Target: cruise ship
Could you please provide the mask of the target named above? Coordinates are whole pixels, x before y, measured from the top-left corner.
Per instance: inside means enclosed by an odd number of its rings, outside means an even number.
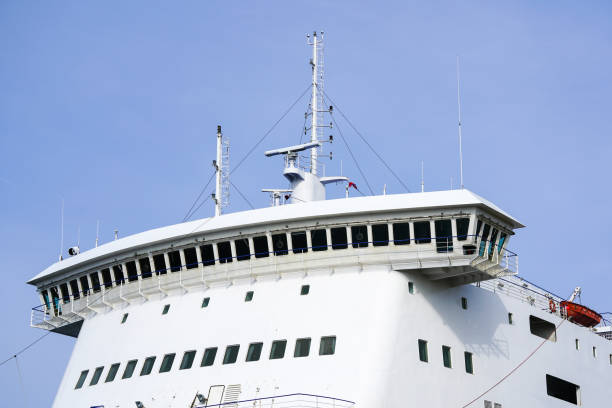
[[[219,126],[216,137],[214,216],[160,228],[121,238],[85,251],[73,246],[67,255],[28,281],[37,288],[41,305],[32,309],[31,326],[76,338],[76,342],[53,404],[55,408],[260,407],[386,407],[478,407],[483,408],[609,406],[612,396],[612,332],[601,315],[578,302],[579,287],[566,300],[518,276],[518,256],[508,246],[524,226],[509,213],[468,189],[352,197],[355,185],[345,176],[326,176],[321,170],[322,146],[334,139],[324,137],[324,115],[335,114],[323,90],[322,32],[308,37],[312,50],[312,94],[307,113],[309,142],[266,151],[265,155],[279,161],[288,188],[263,188],[271,197],[270,207],[226,214],[229,179],[229,147]],[[346,197],[326,200],[326,185],[341,182],[346,188]]]

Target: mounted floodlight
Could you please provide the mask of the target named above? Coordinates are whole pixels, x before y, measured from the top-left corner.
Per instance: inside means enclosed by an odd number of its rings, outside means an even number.
[[[135,404],[137,408],[144,408],[144,404],[140,401],[135,401]]]
[[[79,254],[80,252],[80,248],[77,246],[75,246],[68,249],[68,253],[70,256],[74,256]]]
[[[307,143],[304,144],[291,146],[273,150],[265,151],[265,156],[269,157],[282,154],[288,154],[306,150],[314,148],[321,146],[319,141],[315,141]]]

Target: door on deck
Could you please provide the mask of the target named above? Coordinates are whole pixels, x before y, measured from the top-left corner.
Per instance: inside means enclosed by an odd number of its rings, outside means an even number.
[[[214,385],[209,388],[209,391],[207,401],[207,407],[214,406],[219,404],[222,402],[222,398],[224,393],[225,386],[223,385]]]

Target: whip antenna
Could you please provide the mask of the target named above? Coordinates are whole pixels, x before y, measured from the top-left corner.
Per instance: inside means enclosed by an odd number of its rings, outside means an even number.
[[[460,78],[459,61],[459,57],[457,54],[456,61],[457,87],[457,93],[458,115],[458,126],[459,148],[460,174],[460,184],[462,190],[464,188],[463,169],[462,144],[461,110],[460,91]]]

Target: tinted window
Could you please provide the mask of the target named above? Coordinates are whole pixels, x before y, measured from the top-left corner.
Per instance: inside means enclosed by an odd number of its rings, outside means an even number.
[[[424,362],[428,362],[428,358],[427,341],[419,339],[418,342],[419,357],[420,361]]]
[[[114,266],[113,267],[113,271],[115,279],[116,284],[123,284],[124,282],[124,276],[121,265],[116,265]]]
[[[79,289],[78,284],[76,279],[71,281],[70,282],[70,288],[74,299],[79,299],[80,297]],[[48,299],[46,301],[48,304]]]
[[[208,366],[212,366],[214,362],[216,355],[217,351],[217,347],[212,347],[214,348],[207,348],[204,352],[204,353],[201,364],[202,367]]]
[[[456,220],[457,239],[460,241],[466,240],[467,239],[469,224],[470,219],[468,218],[460,218]]]
[[[266,236],[260,236],[258,237],[254,237],[253,240],[255,256],[256,258],[267,257],[269,256],[268,240]]]
[[[106,377],[105,382],[112,382],[115,378],[117,373],[120,366],[120,363],[115,363],[110,366],[110,367]]]
[[[280,233],[282,234],[276,234],[272,235],[272,242],[273,246],[274,254],[278,256],[283,255],[287,255],[288,253],[287,235],[284,233]]]
[[[156,358],[155,356],[151,356],[151,357],[146,358],[144,362],[141,370],[140,375],[141,376],[149,375],[152,371]]]
[[[272,345],[270,355],[270,359],[280,359],[284,357],[287,341],[285,340],[277,340],[272,343]]]
[[[68,287],[67,283],[62,283],[60,286],[60,292],[63,302],[65,303],[69,302],[70,298],[69,294]]]
[[[200,250],[201,254],[202,262],[204,266],[208,266],[213,265],[215,264],[215,260],[214,251],[212,244],[207,244],[200,246]]]
[[[560,399],[569,403],[579,405],[579,393],[580,387],[577,385],[559,378],[547,374],[546,379],[547,395]]]
[[[88,374],[89,370],[86,370],[82,371],[77,382],[75,386],[75,389],[78,389],[82,387],[85,381]]]
[[[209,305],[210,299],[210,297],[205,297],[202,302],[201,308],[205,308]]]
[[[98,383],[103,371],[103,367],[97,367],[95,370],[89,385],[92,386],[97,384]]]
[[[178,251],[172,251],[167,254],[169,259],[170,267],[171,272],[177,272],[181,270],[181,263],[180,252]]]
[[[123,374],[122,379],[126,379],[131,377],[132,376],[136,366],[137,362],[137,360],[129,360],[127,364]]]
[[[394,245],[405,245],[410,243],[410,227],[409,223],[395,223],[393,225]]]
[[[317,230],[310,230],[311,234],[312,250],[315,251],[323,251],[327,250],[327,238],[325,229],[319,229]]]
[[[138,280],[138,275],[135,261],[130,261],[125,264],[128,278],[128,281],[132,282],[133,281]]]
[[[85,295],[89,294],[89,283],[87,277],[88,276],[84,276],[79,278],[81,285],[83,294]]]
[[[111,275],[110,270],[109,268],[106,268],[101,271],[101,272],[105,288],[109,288],[112,287],[112,279]]]
[[[217,243],[217,246],[219,258],[219,262],[221,263],[225,263],[232,262],[232,257],[231,246],[229,241],[224,241],[226,242],[221,242]]]
[[[296,342],[294,353],[294,357],[305,357],[309,355],[311,340],[310,338],[300,338],[302,339],[297,339]]]
[[[227,346],[223,361],[223,364],[232,364],[236,362],[239,350],[240,345],[230,345],[232,346]]]
[[[293,251],[295,253],[300,253],[307,252],[308,250],[306,231],[300,231],[298,232],[292,232],[291,235]]]
[[[150,262],[148,256],[147,258],[143,258],[139,259],[139,261],[141,272],[142,278],[150,278],[152,275]]]
[[[484,226],[479,249],[479,256],[484,256],[484,254],[486,247],[486,242],[488,239],[489,234],[490,230],[490,226],[488,224],[484,224]]]
[[[332,355],[335,353],[336,337],[334,336],[323,336],[325,337],[321,337],[320,343],[319,354],[320,355]]]
[[[331,228],[330,233],[331,233],[332,247],[334,249],[346,249],[348,246],[348,241],[346,227],[339,227],[335,228]]]
[[[376,224],[372,226],[372,236],[373,246],[388,246],[389,237],[388,224]]]
[[[101,287],[98,273],[97,272],[93,272],[95,273],[90,274],[90,276],[92,284],[92,288],[94,292],[99,292],[101,289]]]
[[[303,285],[301,286],[300,295],[308,295],[310,286],[308,285]]]
[[[446,346],[442,346],[443,362],[444,367],[451,368],[452,368],[451,355],[451,351],[450,347]]]
[[[505,233],[501,233],[498,245],[498,253],[501,253],[502,250],[505,242],[507,238],[507,234]]]
[[[364,247],[368,247],[368,237],[367,228],[364,224],[363,226],[351,226],[352,244],[353,248]]]
[[[240,238],[242,239],[238,239],[234,240],[236,251],[236,257],[238,261],[241,261],[250,259],[250,251],[249,242],[247,238]]]
[[[166,273],[167,266],[166,265],[164,254],[158,254],[153,256],[154,265],[155,271],[157,275]]]
[[[453,250],[452,241],[453,243],[451,224],[451,220],[437,220],[434,222],[436,237],[436,249],[438,253],[452,252]]]
[[[183,356],[179,369],[181,370],[186,369],[188,369],[192,367],[196,352],[195,350],[190,350],[192,351],[186,351]]]
[[[184,253],[186,268],[189,269],[197,268],[198,266],[198,262],[197,257],[196,248],[185,248],[183,251]]]
[[[465,352],[464,354],[465,366],[466,373],[473,374],[473,358],[472,353],[468,352]]]
[[[174,353],[170,353],[172,354],[166,354],[163,359],[160,368],[159,372],[162,373],[168,372],[171,370],[176,354]]]
[[[431,239],[430,221],[422,221],[420,222],[414,222],[414,229],[415,241],[417,244],[430,243]]]
[[[246,295],[245,296],[245,302],[249,302],[252,301],[254,293],[253,291],[247,291]]]
[[[253,343],[249,345],[249,347],[247,353],[246,361],[258,361],[260,358],[263,345],[263,343]]]

